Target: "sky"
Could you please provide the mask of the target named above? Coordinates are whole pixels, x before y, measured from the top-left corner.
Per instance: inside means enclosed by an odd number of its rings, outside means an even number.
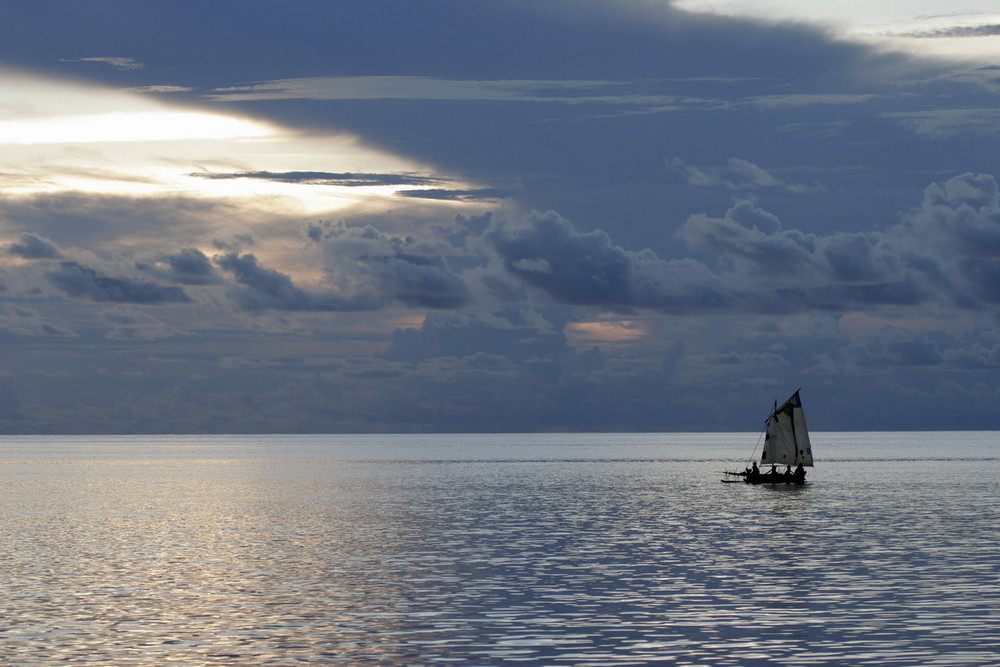
[[[799,388],[813,430],[997,429],[1000,388],[1000,13],[980,0],[839,2],[658,0],[172,0],[14,0],[0,12],[0,433],[245,433],[623,431],[757,431],[773,405]]]

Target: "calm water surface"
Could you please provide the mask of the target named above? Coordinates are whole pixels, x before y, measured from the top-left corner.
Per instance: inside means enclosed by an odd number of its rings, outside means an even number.
[[[136,437],[0,437],[0,665],[47,665],[65,662],[124,665],[270,664],[427,665],[999,665],[1000,656],[1000,433],[846,433],[813,435],[817,463],[805,488],[719,484],[720,469],[745,464],[756,434]]]

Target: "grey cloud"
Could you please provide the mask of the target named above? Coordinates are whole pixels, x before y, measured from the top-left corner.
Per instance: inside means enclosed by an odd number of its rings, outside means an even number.
[[[672,158],[665,161],[668,170],[679,175],[687,184],[700,187],[718,187],[735,191],[744,191],[771,188],[802,194],[821,192],[823,186],[790,183],[776,177],[767,170],[747,160],[732,157],[725,166],[714,166],[700,167],[688,164],[680,158]]]
[[[113,340],[150,340],[173,337],[178,333],[157,318],[149,314],[132,309],[118,307],[105,310],[100,314],[101,319],[109,329],[105,338]]]
[[[897,120],[914,132],[931,139],[945,140],[968,136],[1000,134],[1000,111],[992,107],[980,107],[964,106],[962,107],[946,107],[915,111],[895,111],[883,113],[884,117]]]
[[[910,224],[919,235],[927,234],[949,246],[955,247],[963,254],[992,257],[1000,255],[1000,188],[992,175],[966,173],[948,180],[942,184],[935,183],[925,189],[924,198],[919,210],[911,218]]]
[[[107,65],[115,69],[122,70],[135,70],[144,69],[145,65],[130,57],[123,57],[103,56],[101,57],[85,57],[73,59],[63,59],[62,62],[72,62],[95,63]]]
[[[411,76],[358,76],[354,77],[318,77],[276,80],[245,86],[216,89],[209,97],[221,101],[249,101],[298,99],[321,100],[413,100],[495,102],[528,102],[638,104],[665,104],[675,101],[674,96],[654,95],[648,93],[649,82],[596,81],[592,80],[466,80]]]
[[[257,246],[259,241],[256,236],[250,233],[235,233],[226,238],[216,238],[212,240],[212,246],[217,249],[226,253],[240,252],[245,248]]]
[[[315,311],[358,310],[369,309],[375,306],[371,301],[346,299],[333,295],[320,296],[306,291],[297,286],[289,276],[278,271],[261,267],[255,255],[232,252],[214,258],[215,263],[222,269],[232,273],[237,283],[241,286],[232,290],[230,295],[242,309],[254,311],[270,309],[296,311]]]
[[[465,190],[451,190],[434,188],[432,189],[396,191],[396,195],[402,197],[451,201],[475,202],[502,199],[510,196],[513,191],[496,188],[485,188]]]
[[[822,253],[834,280],[852,283],[877,281],[885,278],[885,257],[876,257],[869,239],[863,234],[839,234],[830,238],[823,244]]]
[[[771,276],[783,276],[801,280],[814,267],[813,254],[815,250],[816,240],[813,236],[804,234],[796,230],[782,230],[780,221],[776,217],[746,201],[741,201],[728,210],[722,219],[702,214],[691,216],[678,231],[678,236],[692,248],[715,257],[723,257],[733,262],[739,270],[752,274]]]
[[[693,260],[664,261],[651,251],[631,252],[613,244],[608,234],[602,231],[579,233],[565,220],[553,212],[530,215],[522,225],[516,226],[501,218],[496,219],[487,233],[487,239],[500,257],[506,270],[527,283],[544,291],[560,302],[577,305],[593,305],[620,309],[635,308],[652,308],[675,311],[718,306],[732,302],[732,297],[706,268]]]
[[[216,273],[208,257],[198,250],[193,248],[186,248],[173,253],[161,253],[148,260],[139,261],[135,263],[136,268],[164,280],[193,285],[201,285],[217,283],[220,279]]]
[[[152,304],[183,303],[192,301],[183,290],[172,286],[161,286],[154,283],[124,278],[111,277],[76,262],[60,262],[59,268],[49,272],[46,277],[56,286],[71,296],[81,297],[100,302],[108,301],[115,302]]]
[[[233,202],[220,199],[169,196],[135,197],[69,191],[6,198],[0,197],[0,215],[12,225],[31,232],[42,239],[56,239],[62,248],[81,248],[97,253],[116,253],[124,244],[130,247],[177,247],[179,238],[185,244],[209,234],[220,234],[232,225],[234,216],[239,215],[256,223],[252,216],[261,214],[236,206]]]
[[[908,265],[919,271],[939,289],[951,295],[957,304],[967,307],[1000,303],[1000,190],[994,176],[966,173],[927,187],[920,207],[909,214],[904,222],[889,230],[882,244],[904,259]]]
[[[827,311],[875,307],[880,305],[913,306],[931,299],[933,287],[947,287],[948,280],[934,282],[942,260],[932,256],[914,257],[893,248],[882,234],[842,233],[824,236],[783,229],[777,217],[747,202],[738,202],[720,219],[702,214],[691,217],[677,233],[699,256],[666,261],[650,251],[632,252],[615,245],[604,231],[580,233],[555,213],[531,215],[520,226],[498,218],[485,235],[502,261],[505,271],[563,303],[616,309],[645,308],[680,314],[725,308],[749,313]],[[988,274],[994,265],[968,264],[966,272],[984,274],[974,276],[981,290],[992,283]],[[991,301],[1000,294],[999,290],[980,296]]]
[[[369,225],[364,227],[353,227],[343,224],[319,224],[308,226],[307,236],[322,247],[331,281],[335,284],[348,285],[364,285],[376,289],[384,302],[399,301],[409,306],[437,309],[449,309],[459,307],[469,302],[471,296],[463,279],[449,268],[439,250],[440,243],[409,236],[401,237],[382,232]]]
[[[888,33],[897,36],[915,38],[955,38],[978,37],[988,37],[1000,35],[1000,25],[996,24],[981,24],[977,25],[958,25],[932,29],[928,30],[915,30],[907,32],[897,33]]]
[[[12,304],[6,303],[0,306],[0,330],[12,334],[22,336],[52,337],[63,338],[76,337],[76,333],[70,329],[52,324],[44,320],[38,311]]]
[[[25,259],[57,259],[62,257],[62,253],[56,244],[50,240],[37,234],[29,233],[21,233],[20,238],[20,242],[10,244],[7,248],[8,253]]]
[[[23,419],[20,406],[20,399],[18,395],[8,384],[5,380],[0,379],[0,420],[6,420],[11,421]]]
[[[517,317],[512,317],[513,321],[496,318],[492,323],[478,319],[468,320],[455,320],[429,316],[419,329],[397,329],[393,334],[392,346],[384,353],[385,358],[392,361],[416,362],[438,357],[471,357],[484,351],[491,355],[521,363],[534,359],[551,359],[566,354],[568,350],[565,337],[559,330],[555,331],[542,329]]]
[[[841,352],[842,358],[848,365],[878,368],[940,366],[952,354],[957,341],[950,341],[940,336],[936,338],[927,333],[891,327],[887,327],[862,343],[853,344],[845,347]]]
[[[456,308],[467,302],[468,294],[463,281],[440,264],[436,260],[400,254],[385,256],[380,255],[356,257],[353,270],[357,274],[338,276],[344,289],[319,293],[302,289],[286,274],[262,267],[254,255],[231,253],[215,257],[215,262],[223,269],[232,273],[241,287],[231,290],[231,296],[244,310],[333,311],[373,310],[396,300],[408,306],[438,309]]]
[[[392,257],[372,258],[367,262],[367,272],[377,277],[387,294],[409,306],[439,309],[455,308],[466,304],[470,298],[463,280],[437,261],[413,256],[397,255]]]

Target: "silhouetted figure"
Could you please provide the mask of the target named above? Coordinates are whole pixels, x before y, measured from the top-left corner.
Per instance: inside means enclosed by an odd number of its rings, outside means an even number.
[[[798,483],[804,483],[806,473],[802,464],[799,464],[794,472],[794,480]]]

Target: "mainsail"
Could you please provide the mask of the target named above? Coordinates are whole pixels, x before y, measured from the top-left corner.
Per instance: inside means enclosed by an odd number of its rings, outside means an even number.
[[[784,404],[776,408],[767,421],[761,463],[792,466],[813,466],[813,459],[807,427],[798,390]]]

